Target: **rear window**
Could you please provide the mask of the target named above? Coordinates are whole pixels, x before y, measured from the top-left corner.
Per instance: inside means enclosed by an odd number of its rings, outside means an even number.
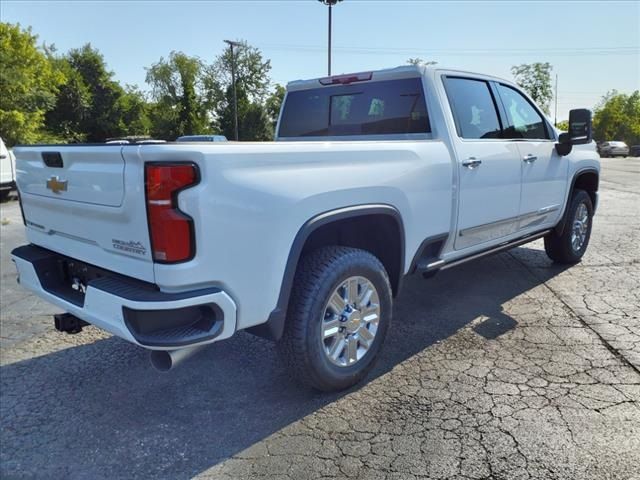
[[[288,92],[280,123],[279,137],[308,137],[429,133],[430,129],[421,80],[420,78],[403,79],[335,86]]]

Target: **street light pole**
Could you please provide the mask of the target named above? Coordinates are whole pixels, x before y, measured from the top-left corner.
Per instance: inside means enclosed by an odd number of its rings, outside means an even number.
[[[338,3],[343,0],[317,0],[321,3],[328,6],[328,76],[331,76],[331,56],[332,34],[332,7]]]
[[[237,101],[237,97],[235,75],[235,57],[233,47],[236,46],[241,46],[242,44],[238,42],[234,42],[229,40],[225,40],[223,41],[229,45],[231,56],[231,65],[232,81],[233,93],[234,115],[234,125],[235,141],[238,141],[239,137],[238,128],[238,118]]]

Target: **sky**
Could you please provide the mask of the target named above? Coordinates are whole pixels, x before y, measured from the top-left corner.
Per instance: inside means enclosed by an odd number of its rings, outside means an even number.
[[[333,9],[333,74],[372,70],[403,65],[411,56],[436,61],[439,66],[475,71],[512,79],[510,68],[520,63],[550,62],[558,79],[558,120],[566,119],[570,108],[593,107],[605,93],[613,89],[626,93],[640,88],[640,1],[459,1],[345,0]],[[284,84],[292,80],[325,76],[327,72],[327,8],[316,0],[246,1],[27,1],[1,0],[0,20],[30,26],[41,42],[52,43],[62,52],[89,42],[103,54],[108,65],[120,82],[145,88],[145,69],[175,49],[211,62],[225,48],[224,39],[243,40],[260,49],[265,57],[271,60],[273,81]]]

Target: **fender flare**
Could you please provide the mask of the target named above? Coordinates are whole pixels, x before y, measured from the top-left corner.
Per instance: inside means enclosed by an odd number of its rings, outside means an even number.
[[[559,222],[556,226],[554,230],[557,235],[562,235],[566,224],[567,219],[566,217],[570,200],[575,187],[575,184],[579,176],[586,173],[593,173],[597,176],[599,185],[599,174],[598,170],[592,167],[588,167],[576,171],[572,179],[570,187],[568,191],[565,203],[564,210],[563,214]],[[594,205],[594,214],[595,212],[596,205]]]
[[[405,249],[405,237],[404,226],[400,212],[395,207],[385,204],[366,204],[334,209],[317,215],[306,221],[298,231],[291,246],[283,276],[276,306],[269,316],[266,322],[247,329],[246,331],[261,337],[277,341],[282,337],[284,330],[290,296],[296,271],[305,243],[312,233],[319,228],[333,222],[350,218],[373,215],[387,215],[393,218],[397,223],[401,235],[400,272],[398,291],[404,275]]]

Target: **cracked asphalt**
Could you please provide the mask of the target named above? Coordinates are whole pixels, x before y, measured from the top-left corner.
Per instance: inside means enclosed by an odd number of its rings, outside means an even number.
[[[166,375],[152,371],[144,351],[91,327],[74,336],[54,332],[51,317],[55,309],[18,288],[8,253],[24,240],[17,203],[2,204],[0,319],[0,478],[134,479],[139,478],[268,479],[345,478],[376,479],[640,479],[640,159],[603,159],[600,207],[596,217],[590,246],[582,263],[569,268],[552,265],[539,242],[440,273],[429,280],[411,276],[395,306],[395,319],[378,365],[364,384],[342,394],[318,394],[292,384],[270,343],[244,333],[215,345]]]

